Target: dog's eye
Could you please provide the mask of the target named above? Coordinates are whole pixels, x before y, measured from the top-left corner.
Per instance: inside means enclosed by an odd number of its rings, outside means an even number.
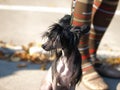
[[[56,38],[52,38],[52,40],[51,40],[54,44],[59,42],[60,39],[58,35]]]

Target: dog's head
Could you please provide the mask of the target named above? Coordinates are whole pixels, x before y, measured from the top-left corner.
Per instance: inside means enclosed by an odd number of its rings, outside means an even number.
[[[45,51],[50,51],[54,49],[59,49],[57,48],[63,49],[65,48],[72,49],[76,47],[77,47],[77,46],[79,43],[79,39],[82,34],[83,34],[82,29],[83,31],[83,28],[77,27],[72,27],[69,25],[65,26],[67,27],[62,27],[62,26],[58,24],[54,24],[50,29],[50,31],[45,33],[44,36],[46,36],[48,38],[46,42],[42,45],[43,49],[47,50]],[[85,28],[84,26],[84,29],[88,29],[88,27]]]
[[[46,51],[50,51],[56,48],[61,48],[60,37],[61,33],[63,29],[63,27],[62,27],[58,24],[57,23],[53,25],[49,28],[49,31],[44,33],[43,37],[47,37],[47,41],[43,44],[42,43],[42,48],[46,50]]]
[[[43,49],[46,49],[44,50],[49,51],[60,48],[60,49],[69,48],[67,49],[72,49],[76,47],[77,47],[77,44],[78,46],[80,36],[85,33],[88,32],[89,28],[88,26],[77,27],[73,27],[70,25],[70,21],[71,17],[70,15],[65,15],[64,17],[60,19],[58,23],[56,23],[51,26],[50,25],[49,31],[44,34],[43,36],[46,36],[48,38],[46,42],[42,45]]]
[[[47,42],[42,45],[43,49],[47,50],[48,51],[49,51],[57,47],[57,48],[60,47],[61,47],[61,43],[59,43],[60,41],[60,34],[64,28],[65,27],[69,25],[70,25],[71,17],[70,15],[65,15],[65,16],[61,18],[58,22],[59,23],[56,23],[49,27],[49,32],[47,32],[42,36],[44,37],[45,35],[48,39]]]

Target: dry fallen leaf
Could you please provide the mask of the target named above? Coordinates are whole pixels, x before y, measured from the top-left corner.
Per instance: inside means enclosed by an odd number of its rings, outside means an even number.
[[[27,64],[25,63],[20,63],[16,66],[19,68],[23,68],[27,67]]]
[[[48,61],[49,57],[49,55],[47,54],[42,54],[41,52],[39,59],[40,57],[40,60],[44,62],[44,61]]]
[[[4,54],[1,50],[0,53],[0,58],[4,57]]]
[[[47,63],[42,63],[44,64],[41,64],[40,70],[46,70],[46,67]]]
[[[41,47],[41,43],[32,42],[31,41],[28,45],[24,46],[25,45],[19,46],[19,48],[21,47],[21,51],[23,52],[17,52],[17,51],[11,56],[8,55],[3,53],[3,52],[0,51],[0,58],[7,59],[9,58],[10,60],[15,62],[23,60],[26,61],[30,60],[29,61],[31,62],[41,64],[41,69],[44,70],[46,69],[46,63],[47,65],[48,61],[52,61],[56,59],[56,56],[54,52],[51,53],[51,54],[48,52],[44,51]],[[103,58],[104,56],[103,54],[100,58],[101,60],[108,63],[112,65],[120,65],[120,57],[113,58],[107,57],[105,59]],[[16,45],[12,43],[6,43],[2,41],[0,41],[0,45],[4,46],[5,47],[12,48],[16,48]],[[106,46],[105,46],[107,50],[111,51],[112,53],[112,49],[110,47]],[[25,66],[23,65],[17,65],[21,67],[21,66]],[[105,60],[102,60],[103,59]]]
[[[50,61],[52,61],[56,59],[56,55],[54,54],[52,54],[49,58]]]
[[[109,58],[105,61],[108,63],[112,65],[120,65],[120,58]]]
[[[16,62],[17,62],[21,60],[20,57],[16,57],[12,56],[10,59],[11,61]]]

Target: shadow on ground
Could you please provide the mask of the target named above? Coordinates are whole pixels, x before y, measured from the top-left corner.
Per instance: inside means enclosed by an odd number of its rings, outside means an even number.
[[[8,76],[13,74],[18,71],[23,70],[40,70],[41,65],[40,64],[36,64],[28,62],[21,62],[23,61],[18,62],[14,62],[2,60],[0,60],[0,78]],[[24,64],[27,66],[23,67],[19,67],[19,64]],[[48,63],[48,65],[46,67],[47,70],[49,68],[51,63]]]
[[[10,76],[15,73],[21,70],[27,70],[25,71],[30,70],[36,70],[40,71],[40,65],[39,64],[35,64],[27,62],[13,62],[2,60],[0,60],[0,78],[1,78],[5,77]],[[116,90],[116,88],[118,84],[119,82],[120,84],[120,79],[114,79],[103,77],[106,83],[109,85],[110,89],[108,90]],[[19,64],[21,63],[25,63],[26,65],[27,66],[23,68],[19,68],[18,65]],[[47,68],[49,68],[51,64],[49,64],[48,63]],[[120,90],[119,88],[118,90]]]

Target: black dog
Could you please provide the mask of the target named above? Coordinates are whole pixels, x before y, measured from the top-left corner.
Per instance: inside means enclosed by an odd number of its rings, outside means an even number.
[[[45,81],[41,87],[41,90],[59,90],[61,89],[57,89],[60,87],[64,87],[60,90],[71,90],[75,90],[75,87],[77,83],[81,80],[82,73],[81,64],[81,56],[78,49],[79,40],[80,36],[89,30],[89,27],[85,26],[81,27],[71,27],[70,22],[71,15],[65,15],[60,21],[59,19],[59,23],[57,23],[51,26],[48,33],[47,31],[44,35],[45,36],[49,37],[48,38],[47,42],[42,45],[43,49],[45,49],[47,51],[56,50],[57,58],[58,59],[54,61],[51,68],[50,68],[46,77]],[[57,52],[58,49],[61,49],[61,51]]]

